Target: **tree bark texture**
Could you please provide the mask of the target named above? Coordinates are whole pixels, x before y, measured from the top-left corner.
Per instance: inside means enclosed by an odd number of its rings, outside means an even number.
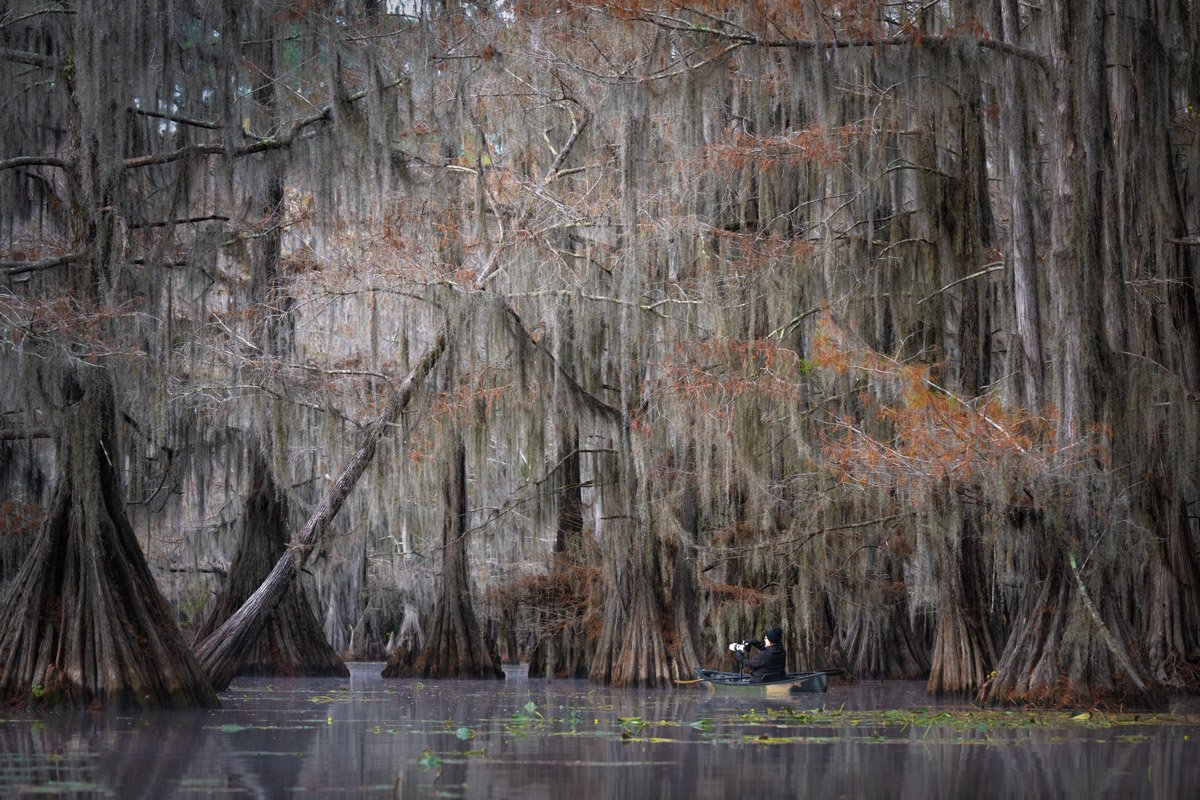
[[[1177,490],[1186,477],[1177,475],[1168,462],[1166,447],[1153,447],[1154,459],[1147,480],[1158,491],[1149,493],[1146,514],[1149,529],[1157,533],[1151,548],[1151,561],[1146,594],[1148,598],[1145,625],[1145,647],[1154,678],[1164,685],[1194,691],[1200,689],[1200,598],[1200,565],[1197,561],[1196,538],[1192,534],[1193,525],[1187,513],[1188,505]]]
[[[286,595],[300,567],[324,534],[349,494],[371,461],[380,437],[408,405],[415,390],[438,361],[447,344],[447,332],[442,330],[401,384],[394,388],[383,411],[363,432],[359,446],[332,486],[311,514],[302,530],[296,535],[262,584],[231,617],[195,647],[197,658],[214,687],[224,690],[236,674],[247,652],[252,648],[268,617]]]
[[[435,678],[505,678],[494,646],[484,635],[475,615],[467,562],[468,520],[465,449],[461,436],[456,436],[450,455],[444,490],[445,518],[443,525],[443,562],[438,599],[423,647],[414,657],[400,650],[395,651],[382,673],[385,678],[410,677]]]
[[[104,374],[91,374],[68,380],[67,409],[58,442],[58,470],[48,512],[26,561],[0,602],[4,622],[0,630],[0,696],[9,703],[73,707],[218,706],[217,698],[184,641],[171,612],[158,589],[126,515],[125,502],[116,465],[121,463],[114,434],[115,414],[113,394]]]
[[[1120,3],[1109,0],[1105,42],[1107,60],[1123,67],[1106,71],[1105,101],[1123,113],[1111,115],[1111,135],[1105,139],[1104,228],[1106,331],[1109,345],[1124,361],[1119,371],[1127,388],[1112,412],[1112,428],[1123,444],[1116,457],[1142,480],[1135,511],[1138,524],[1152,533],[1145,619],[1147,654],[1156,679],[1175,685],[1195,684],[1200,653],[1200,591],[1188,509],[1200,490],[1200,478],[1194,468],[1200,456],[1195,420],[1200,414],[1200,330],[1197,314],[1196,250],[1171,244],[1186,233],[1183,197],[1175,166],[1175,114],[1169,81],[1179,56],[1171,51],[1178,34],[1172,13],[1155,3]],[[1170,372],[1171,381],[1162,381],[1162,370]]]
[[[258,450],[252,454],[251,489],[239,520],[240,544],[231,566],[226,586],[216,598],[196,636],[197,641],[202,641],[231,616],[262,583],[286,548],[289,517],[287,499]],[[295,580],[280,604],[268,617],[258,640],[246,655],[237,674],[256,676],[348,676],[349,672],[343,661],[327,642],[303,584]]]
[[[941,517],[934,533],[945,540],[934,548],[937,592],[936,629],[927,691],[935,695],[974,695],[987,679],[995,660],[995,650],[990,633],[985,605],[985,574],[977,529],[968,510],[963,508],[957,497],[941,501]]]
[[[1044,361],[1042,339],[1041,305],[1039,300],[1036,232],[1032,206],[1031,148],[1026,92],[1031,90],[1023,68],[1014,58],[1005,62],[1005,80],[1002,85],[1002,125],[1008,168],[1010,207],[1010,245],[1009,260],[1011,265],[1016,327],[1021,356],[1023,400],[1027,409],[1039,413],[1044,402]],[[1001,0],[1002,28],[1005,40],[1011,43],[1020,43],[1020,24],[1017,0]]]

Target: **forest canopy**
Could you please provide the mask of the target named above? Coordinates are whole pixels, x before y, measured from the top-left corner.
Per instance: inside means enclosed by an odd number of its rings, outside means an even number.
[[[724,644],[781,625],[793,668],[838,668],[860,677],[928,678],[930,691],[999,703],[1154,705],[1200,679],[1200,9],[1193,0],[647,2],[164,0],[77,3],[15,2],[0,9],[0,333],[0,579],[0,691],[7,699],[73,705],[212,704],[234,674],[344,674],[343,659],[389,659],[386,675],[497,676],[501,661],[529,661],[531,674],[664,687],[726,657]]]

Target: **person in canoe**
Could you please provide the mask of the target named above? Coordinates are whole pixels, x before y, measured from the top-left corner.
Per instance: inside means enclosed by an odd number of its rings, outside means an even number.
[[[751,681],[757,683],[786,678],[786,652],[781,643],[783,634],[781,628],[776,626],[769,629],[764,633],[762,641],[751,640],[741,643],[731,643],[729,647],[740,665],[751,669]],[[756,648],[761,651],[752,657],[747,655],[751,648]]]

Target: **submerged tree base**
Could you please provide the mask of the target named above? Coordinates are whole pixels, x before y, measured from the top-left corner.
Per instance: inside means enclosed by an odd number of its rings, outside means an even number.
[[[215,693],[189,650],[153,578],[125,513],[124,499],[114,464],[120,463],[111,433],[114,423],[112,391],[102,380],[94,380],[86,390],[69,383],[69,410],[58,450],[58,476],[48,512],[27,558],[0,605],[0,698],[10,704],[49,707],[219,707]]]
[[[1145,709],[1150,710],[1163,710],[1168,706],[1165,697],[1145,695],[1133,685],[1117,680],[1111,687],[1098,687],[1083,685],[1064,677],[1052,684],[1030,687],[1020,691],[1001,692],[996,686],[995,679],[985,683],[976,696],[976,702],[990,706],[1032,708],[1055,711],[1085,708],[1118,711]]]
[[[239,523],[241,533],[239,549],[231,567],[227,585],[210,610],[196,637],[197,642],[202,641],[238,610],[263,582],[287,546],[289,512],[286,496],[260,453],[255,452],[252,473],[252,488]],[[268,677],[272,676],[347,677],[349,672],[344,662],[328,643],[300,582],[293,582],[279,605],[268,617],[256,643],[245,657],[237,671],[238,675]]]
[[[429,634],[420,651],[395,652],[382,673],[385,678],[411,677],[434,678],[505,678],[494,645],[484,638],[473,609],[467,570],[467,513],[465,449],[461,437],[457,437],[452,447],[444,486],[445,516],[443,527],[443,563],[440,592]]]
[[[1165,707],[1165,696],[1150,676],[1139,670],[1132,643],[1123,623],[1105,606],[1096,607],[1061,558],[1050,561],[1039,591],[1031,591],[993,676],[979,690],[976,701],[986,705],[1028,705],[1047,708],[1089,707],[1155,709]]]

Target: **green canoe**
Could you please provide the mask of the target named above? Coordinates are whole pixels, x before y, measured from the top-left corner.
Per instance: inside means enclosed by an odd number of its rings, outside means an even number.
[[[822,693],[827,692],[829,671],[791,673],[783,678],[762,682],[753,682],[749,674],[734,672],[727,672],[697,667],[694,672],[698,680],[711,691],[726,693],[742,693],[771,696],[785,694],[799,694]]]

